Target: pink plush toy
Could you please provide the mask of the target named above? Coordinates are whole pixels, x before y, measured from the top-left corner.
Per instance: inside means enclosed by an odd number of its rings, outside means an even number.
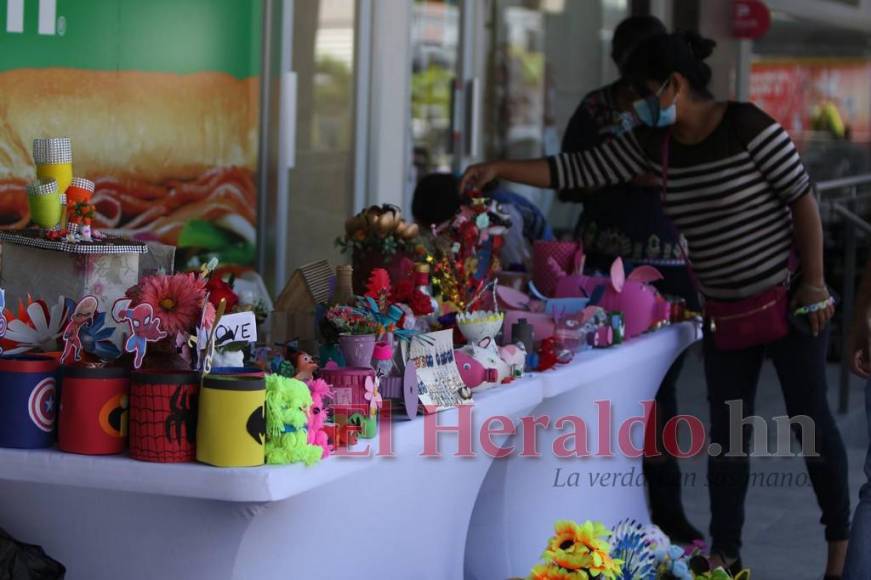
[[[326,400],[333,397],[332,387],[327,382],[322,379],[312,379],[308,384],[311,394],[313,402],[309,412],[308,431],[308,443],[312,445],[317,445],[323,448],[322,460],[330,455],[331,451],[328,440],[327,432],[324,428],[326,420]]]
[[[626,330],[625,337],[631,338],[649,330],[655,323],[660,322],[660,317],[663,310],[661,303],[662,299],[658,292],[650,283],[662,279],[660,272],[651,266],[640,266],[634,269],[627,278],[625,274],[622,259],[618,257],[612,264],[610,283],[606,287],[604,294],[598,304],[608,312],[618,311],[623,313]]]

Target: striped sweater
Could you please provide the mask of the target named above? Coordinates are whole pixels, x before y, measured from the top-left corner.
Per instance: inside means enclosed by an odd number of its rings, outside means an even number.
[[[696,145],[682,145],[673,138],[669,140],[664,210],[687,240],[689,257],[703,294],[713,299],[735,300],[755,295],[785,280],[788,274],[787,263],[793,243],[792,221],[789,206],[812,189],[810,179],[788,134],[772,118],[752,104],[730,102],[721,123],[706,139]],[[661,129],[640,128],[594,148],[578,153],[567,153],[549,158],[552,186],[557,189],[604,187],[628,181],[641,174],[650,173],[662,180],[662,154],[667,133]]]

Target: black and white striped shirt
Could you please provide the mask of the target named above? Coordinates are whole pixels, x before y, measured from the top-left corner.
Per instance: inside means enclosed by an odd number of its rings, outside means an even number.
[[[670,137],[668,144],[667,179],[664,210],[687,240],[689,257],[703,294],[713,299],[734,300],[755,295],[785,280],[788,273],[787,264],[793,244],[793,229],[789,206],[811,189],[810,179],[789,136],[776,121],[752,104],[730,102],[721,123],[706,139],[696,145],[683,145]],[[661,181],[663,148],[667,134],[663,129],[641,128],[583,152],[563,154],[549,158],[553,186],[558,189],[603,187],[628,181],[639,175],[651,173]]]

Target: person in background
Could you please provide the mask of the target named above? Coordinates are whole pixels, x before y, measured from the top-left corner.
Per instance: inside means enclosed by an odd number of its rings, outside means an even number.
[[[512,224],[505,237],[505,242],[499,256],[505,270],[524,270],[531,259],[531,246],[535,241],[542,240],[548,241],[554,238],[553,232],[546,219],[538,208],[523,196],[503,188],[488,188],[483,194],[499,203],[503,212],[509,216]],[[459,191],[459,179],[450,173],[431,173],[423,178],[415,189],[412,204],[412,214],[416,222],[425,230],[429,230],[431,226],[441,224],[453,218],[459,209],[462,201]]]
[[[600,188],[563,190],[559,195],[561,200],[583,203],[583,211],[576,229],[576,237],[583,242],[588,268],[607,273],[612,262],[619,256],[630,266],[646,264],[656,267],[665,277],[657,285],[664,294],[682,297],[692,311],[700,311],[698,296],[691,283],[680,246],[681,240],[660,206],[660,187],[651,186],[649,176],[641,176],[634,181]],[[586,95],[572,116],[563,138],[562,151],[566,153],[582,151],[608,141],[632,129],[634,118],[629,114],[638,96],[622,71],[633,49],[641,42],[654,35],[666,33],[666,28],[657,18],[650,16],[635,16],[622,20],[613,34],[611,56],[621,74],[621,79]],[[674,542],[689,543],[703,538],[703,534],[688,521],[682,505],[682,478],[677,459],[665,452],[659,457],[644,457],[643,469],[648,489],[651,518]],[[663,426],[678,413],[676,386],[686,356],[683,352],[676,360],[662,381],[656,397],[658,411],[656,424],[647,427],[653,430],[657,441],[661,443]]]
[[[868,345],[871,340],[871,260],[866,267],[855,305],[855,313],[851,331],[849,352],[853,353],[851,368],[855,374],[866,380],[865,393],[865,406],[868,424],[869,438],[869,447],[865,463],[865,473],[868,480],[860,490],[859,501],[854,514],[844,573],[843,580],[868,580],[871,576],[871,352]]]
[[[712,54],[715,43],[689,31],[651,37],[635,48],[624,69],[641,98],[632,105],[644,125],[593,148],[543,159],[484,163],[468,167],[461,184],[464,189],[478,189],[496,179],[561,190],[616,185],[650,173],[662,182],[664,211],[686,237],[693,272],[708,308],[730,311],[750,326],[761,318],[777,315],[793,321],[783,334],[770,332],[778,326],[760,328],[754,335],[733,324],[728,335],[706,323],[703,347],[710,415],[710,439],[722,450],[731,449],[731,408],[740,402],[744,418],[753,415],[755,394],[763,361],[769,356],[775,366],[789,417],[808,416],[814,423],[815,455],[805,454],[805,465],[821,511],[828,551],[825,573],[828,580],[841,578],[846,554],[850,514],[846,451],[827,400],[826,355],[834,304],[824,280],[822,226],[810,178],[790,137],[775,120],[751,103],[716,101],[710,93],[711,68],[703,61]],[[735,571],[741,568],[740,553],[745,501],[750,482],[749,433],[745,433],[743,452],[709,455],[707,483],[711,502],[712,565]],[[795,254],[801,264],[797,273],[790,266]],[[805,435],[798,423],[792,422],[793,433]],[[789,300],[781,299],[788,286]]]

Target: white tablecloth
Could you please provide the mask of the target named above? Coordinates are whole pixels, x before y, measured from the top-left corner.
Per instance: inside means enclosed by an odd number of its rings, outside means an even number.
[[[22,541],[39,544],[68,567],[68,580],[207,579],[263,580],[297,578],[458,579],[467,574],[483,579],[525,574],[538,554],[554,520],[565,517],[597,517],[609,521],[622,514],[643,516],[643,489],[604,489],[595,496],[584,490],[559,493],[546,484],[555,477],[549,443],[558,432],[540,432],[542,459],[492,459],[482,452],[480,441],[475,437],[475,458],[455,457],[456,436],[441,435],[442,458],[422,457],[424,421],[421,417],[394,425],[394,457],[331,458],[309,469],[301,466],[225,469],[193,464],[150,464],[119,457],[87,457],[48,451],[0,450],[0,525]],[[471,432],[477,435],[485,419],[501,414],[517,423],[522,416],[544,414],[588,416],[594,400],[614,399],[615,424],[625,413],[639,413],[630,402],[652,397],[668,363],[696,338],[692,325],[677,325],[611,350],[582,353],[573,364],[475,395]],[[583,459],[584,470],[604,469],[593,464],[627,464],[623,459]],[[451,409],[436,416],[440,425],[457,425],[459,413]],[[494,557],[485,546],[501,543],[502,557]],[[377,441],[361,441],[360,446],[377,445]]]

